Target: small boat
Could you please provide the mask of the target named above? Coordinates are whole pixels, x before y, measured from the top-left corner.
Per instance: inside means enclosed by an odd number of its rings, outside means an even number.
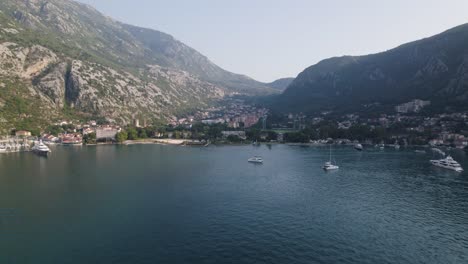
[[[4,145],[0,145],[0,153],[3,153],[7,151],[6,146]]]
[[[333,162],[326,162],[322,168],[326,171],[334,170],[338,170],[339,168],[340,167],[331,163]]]
[[[363,149],[363,148],[362,144],[355,144],[354,146],[354,150],[355,149],[359,151],[362,151]]]
[[[451,170],[458,172],[463,172],[463,169],[459,163],[454,160],[451,156],[447,156],[446,158],[438,160],[430,160],[430,163],[435,166]]]
[[[331,149],[331,145],[330,148],[330,157],[328,162],[325,162],[325,163],[322,168],[323,169],[326,171],[337,170],[339,169],[339,165],[338,167],[337,165],[332,163],[332,158]]]
[[[46,156],[52,151],[40,140],[41,141],[36,142],[34,146],[33,146],[31,150],[35,153],[39,155]]]
[[[255,156],[250,158],[249,157],[248,162],[253,163],[263,163],[263,161],[262,157],[258,156]]]
[[[426,151],[422,150],[415,150],[415,153],[424,154],[426,154]]]

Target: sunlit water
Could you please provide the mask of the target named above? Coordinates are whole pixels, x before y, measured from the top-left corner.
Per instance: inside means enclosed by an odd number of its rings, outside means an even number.
[[[130,146],[56,147],[48,159],[29,153],[0,155],[0,263],[373,263],[468,263],[468,175],[431,167],[428,161],[433,155],[418,154],[410,150],[387,150],[383,152],[374,149],[358,152],[350,148],[334,148],[334,157],[341,168],[338,172],[326,173],[320,167],[328,158],[329,149],[325,147],[259,146],[235,146],[199,148],[151,145]],[[265,161],[263,165],[248,164],[247,159],[254,155],[262,155]],[[455,157],[468,169],[465,153],[460,152]]]

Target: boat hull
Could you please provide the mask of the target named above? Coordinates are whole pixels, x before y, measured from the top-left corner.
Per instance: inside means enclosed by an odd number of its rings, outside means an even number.
[[[432,165],[437,167],[458,172],[463,172],[464,170],[462,168],[458,167],[454,167],[448,166],[441,164],[436,161],[430,161]]]
[[[33,150],[33,153],[37,154],[37,155],[46,157],[48,156],[50,152],[46,151],[43,151]]]

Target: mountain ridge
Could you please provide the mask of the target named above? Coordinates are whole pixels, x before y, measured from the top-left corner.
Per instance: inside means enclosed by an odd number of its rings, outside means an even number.
[[[295,78],[289,77],[285,77],[287,78],[281,78],[274,81],[270,83],[267,83],[267,86],[282,92],[283,91],[293,82]]]
[[[468,24],[463,24],[433,36],[404,44],[390,50],[373,54],[358,56],[346,56],[329,58],[307,68],[302,72],[298,76],[283,94],[277,98],[273,106],[278,110],[297,112],[342,111],[366,111],[366,105],[378,103],[387,110],[397,104],[417,99],[431,100],[436,103],[431,106],[441,111],[440,106],[445,105],[457,107],[465,103],[468,96],[468,47],[464,44],[468,42]]]
[[[7,93],[0,93],[0,110],[6,118],[0,122],[0,128],[3,132],[16,128],[25,129],[31,126],[43,125],[48,121],[64,117],[64,113],[70,110],[91,117],[104,117],[109,120],[124,124],[130,123],[136,115],[152,120],[162,120],[172,118],[177,114],[208,106],[214,100],[218,100],[227,95],[239,93],[256,95],[275,93],[273,89],[248,77],[228,72],[214,64],[205,56],[166,33],[125,24],[105,16],[88,5],[68,0],[2,0],[0,5],[0,86],[13,93],[18,87],[25,87],[16,96],[7,98]],[[26,122],[16,115],[15,100],[20,100],[45,110],[40,114],[32,112],[30,107],[21,110],[29,117]],[[13,107],[1,109],[2,102],[10,102]],[[31,103],[31,96],[36,100]]]

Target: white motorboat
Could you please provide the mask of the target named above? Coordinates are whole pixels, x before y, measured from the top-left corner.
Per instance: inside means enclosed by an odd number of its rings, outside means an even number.
[[[446,158],[438,160],[430,160],[431,164],[435,166],[451,170],[458,172],[463,172],[463,169],[460,164],[456,161],[450,156],[447,156]]]
[[[31,150],[35,153],[39,155],[42,155],[47,156],[51,151],[42,141],[41,139],[40,141],[36,142],[34,146],[33,146]]]
[[[255,156],[250,158],[249,157],[248,162],[253,163],[263,163],[263,161],[262,157],[258,156]]]
[[[6,152],[7,150],[5,145],[0,145],[0,153]]]
[[[326,171],[337,170],[339,169],[339,165],[338,167],[337,165],[332,163],[332,158],[331,149],[331,145],[330,147],[330,157],[328,162],[325,162],[325,163],[322,168]]]
[[[334,170],[338,170],[339,168],[340,167],[331,163],[333,162],[326,162],[322,168],[326,171]]]
[[[362,144],[355,144],[354,147],[356,150],[361,151],[363,150],[363,148]]]

